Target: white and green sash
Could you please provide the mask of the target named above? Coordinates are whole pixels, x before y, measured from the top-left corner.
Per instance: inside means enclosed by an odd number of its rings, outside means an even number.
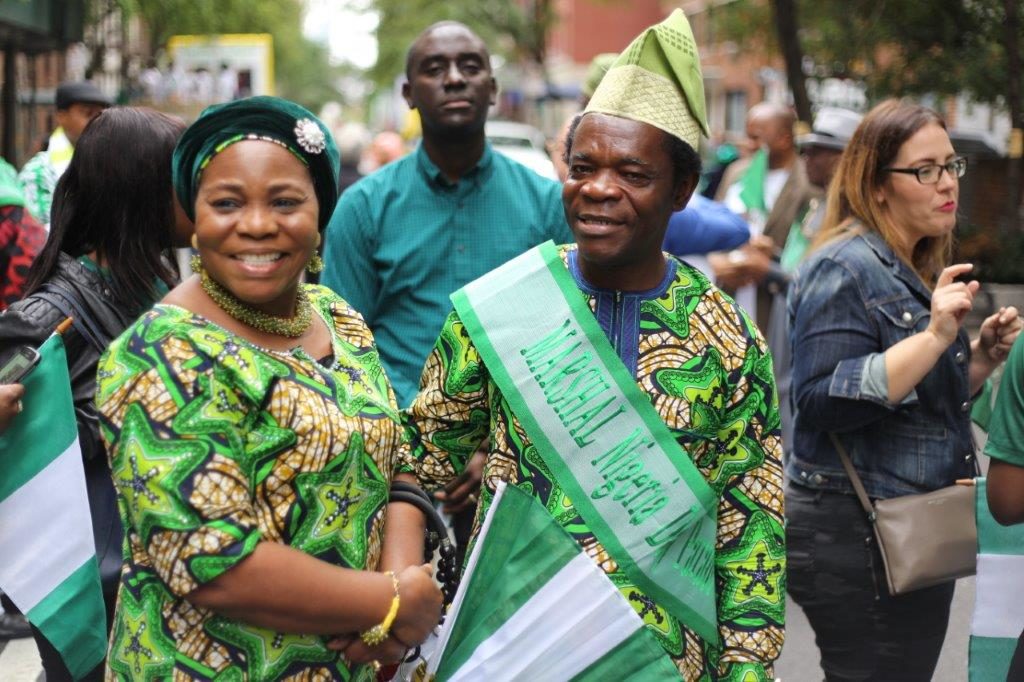
[[[454,306],[493,378],[544,461],[602,545],[638,588],[709,642],[718,643],[715,591],[715,548],[718,499],[617,356],[564,265],[555,246],[550,241],[523,254],[451,295]]]

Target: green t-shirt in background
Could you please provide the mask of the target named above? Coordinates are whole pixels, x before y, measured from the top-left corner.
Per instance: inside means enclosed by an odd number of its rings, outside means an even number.
[[[1019,466],[1024,466],[1024,336],[1020,336],[1012,347],[1006,362],[996,398],[984,452],[988,456]]]
[[[338,293],[363,316],[375,337],[380,356],[401,406],[407,406],[416,394],[424,364],[451,308],[449,294],[549,238],[559,245],[573,240],[563,212],[560,185],[509,159],[487,144],[479,164],[455,184],[448,181],[422,148],[355,183],[343,193],[325,234],[324,267],[320,282]]]

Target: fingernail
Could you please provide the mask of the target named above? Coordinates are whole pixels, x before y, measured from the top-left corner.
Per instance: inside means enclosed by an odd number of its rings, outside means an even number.
[[[21,399],[17,400],[14,407],[15,407],[15,412],[20,414],[23,410],[23,404],[21,400],[19,400]]]

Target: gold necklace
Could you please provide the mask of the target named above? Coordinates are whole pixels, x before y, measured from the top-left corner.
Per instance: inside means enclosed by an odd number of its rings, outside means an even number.
[[[312,306],[304,289],[300,286],[296,293],[296,314],[289,318],[272,315],[255,309],[247,305],[210,277],[204,267],[200,272],[202,288],[218,306],[231,317],[261,332],[293,338],[301,337],[312,323]]]

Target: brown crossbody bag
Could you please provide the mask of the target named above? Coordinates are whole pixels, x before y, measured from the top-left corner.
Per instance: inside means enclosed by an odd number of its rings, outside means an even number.
[[[890,594],[894,596],[975,574],[977,547],[977,534],[974,505],[974,486],[956,484],[929,493],[909,495],[871,502],[846,450],[835,433],[829,434],[871,526],[881,554]]]

